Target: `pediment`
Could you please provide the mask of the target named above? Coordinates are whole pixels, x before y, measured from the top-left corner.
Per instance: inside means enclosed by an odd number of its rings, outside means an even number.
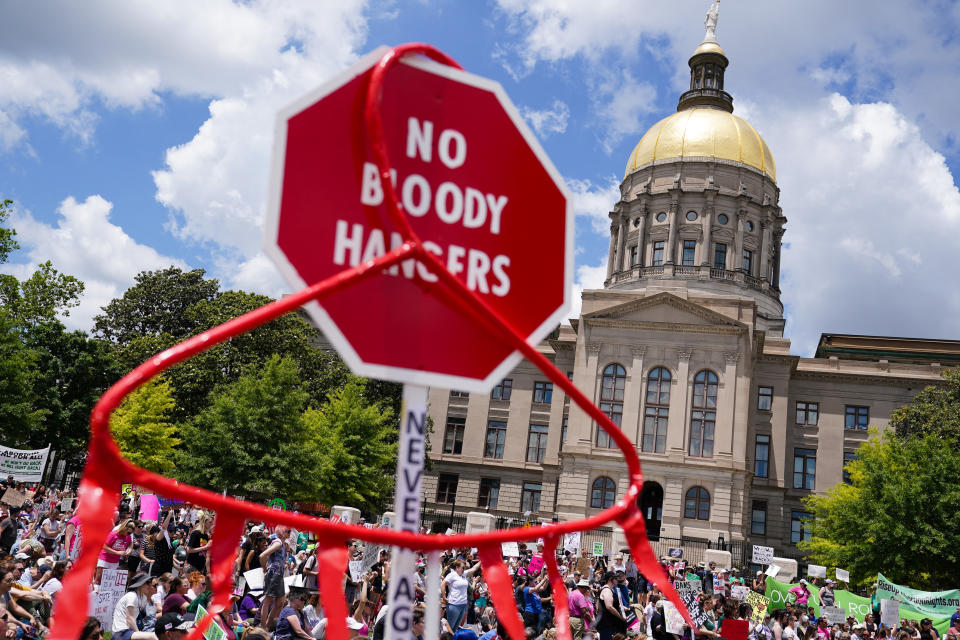
[[[583,315],[583,320],[589,323],[608,322],[647,324],[689,325],[727,329],[741,331],[746,329],[745,325],[717,312],[697,304],[690,302],[668,292],[662,292],[652,296],[627,302]]]

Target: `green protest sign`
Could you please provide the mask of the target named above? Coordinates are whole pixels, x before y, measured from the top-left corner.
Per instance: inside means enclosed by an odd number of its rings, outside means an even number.
[[[930,618],[940,634],[944,635],[950,627],[950,618],[960,605],[960,590],[955,589],[934,592],[917,590],[890,582],[882,574],[878,574],[877,600],[896,600],[900,602],[899,613],[900,618],[919,620],[926,617]]]
[[[844,590],[834,590],[836,606],[845,610],[848,615],[853,615],[858,622],[863,622],[866,615],[871,612],[871,602],[869,598],[861,597]],[[768,609],[773,610],[784,608],[786,604],[794,604],[797,595],[790,593],[790,589],[796,586],[778,581],[768,576],[766,580],[766,586],[765,593],[770,601]],[[814,607],[815,614],[818,618],[821,612],[818,602],[819,588],[812,585],[808,585],[811,594],[808,601],[808,606]]]
[[[202,636],[207,640],[224,640],[226,634],[224,630],[214,618]],[[201,605],[198,605],[197,609],[196,618],[199,623],[207,614],[207,610]]]

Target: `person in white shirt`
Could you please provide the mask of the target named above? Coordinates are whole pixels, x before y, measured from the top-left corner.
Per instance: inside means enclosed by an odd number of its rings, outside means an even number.
[[[479,562],[469,569],[465,569],[465,562],[458,560],[453,563],[450,571],[444,579],[441,585],[441,592],[446,609],[446,619],[454,633],[466,617],[468,602],[467,592],[469,583],[468,578],[477,572],[481,566]]]
[[[651,594],[644,610],[644,615],[646,623],[646,633],[648,638],[653,638],[653,632],[651,624],[652,619],[656,611],[656,604],[661,597],[657,594]]]
[[[783,627],[782,634],[782,640],[797,640],[796,623],[796,616],[790,615],[787,620],[787,625]]]
[[[146,611],[149,601],[156,588],[156,579],[144,573],[139,573],[127,584],[128,592],[120,598],[115,606],[111,628],[113,640],[158,640],[156,634],[150,632],[138,631],[137,620],[141,613]]]

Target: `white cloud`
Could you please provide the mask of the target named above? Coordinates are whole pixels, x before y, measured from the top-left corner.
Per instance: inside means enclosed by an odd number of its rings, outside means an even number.
[[[523,116],[540,138],[545,138],[554,133],[565,133],[570,115],[570,110],[566,103],[558,99],[553,102],[552,109],[536,110],[525,106],[521,111]]]
[[[91,195],[81,203],[71,196],[63,200],[57,211],[58,218],[54,226],[37,221],[29,212],[16,209],[11,217],[11,226],[17,230],[17,238],[29,257],[27,261],[5,265],[5,270],[21,278],[29,276],[39,263],[50,260],[55,268],[64,273],[75,276],[84,282],[86,288],[79,307],[70,311],[70,316],[63,321],[69,328],[89,330],[94,316],[100,313],[100,308],[125,290],[134,283],[134,276],[141,271],[161,269],[172,265],[187,268],[183,261],[162,255],[151,247],[138,243],[110,220],[113,205],[100,195]]]
[[[610,224],[609,213],[620,198],[619,181],[616,176],[610,175],[604,183],[596,185],[591,181],[571,178],[565,179],[573,197],[573,204],[575,216],[587,218],[590,222],[592,230],[608,237]]]
[[[636,81],[630,73],[624,72],[617,82],[606,82],[600,91],[602,96],[596,108],[603,122],[603,133],[602,144],[608,155],[625,137],[635,134],[638,138],[646,129],[643,116],[654,111],[657,94],[656,88],[649,83]]]
[[[594,266],[582,264],[577,267],[575,281],[572,286],[573,290],[573,303],[571,311],[569,315],[570,318],[578,318],[582,308],[582,295],[584,290],[597,289],[602,289],[605,278],[606,278],[607,262],[606,256],[602,256],[600,264]]]

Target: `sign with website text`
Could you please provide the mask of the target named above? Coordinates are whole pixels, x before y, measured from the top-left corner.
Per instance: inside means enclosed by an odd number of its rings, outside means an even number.
[[[573,204],[564,182],[501,87],[493,81],[428,60],[410,58],[394,66],[385,80],[380,104],[386,149],[401,210],[426,250],[437,257],[451,274],[488,304],[533,345],[545,338],[565,317],[570,305],[573,262]],[[404,244],[400,232],[390,223],[383,180],[375,163],[363,107],[373,68],[384,53],[379,49],[324,86],[282,111],[278,116],[263,246],[291,286],[300,289],[379,257]],[[399,382],[471,391],[487,391],[520,361],[520,353],[482,323],[436,294],[438,278],[421,260],[411,258],[304,307],[356,374]]]
[[[29,450],[16,449],[0,446],[0,477],[5,479],[9,476],[13,476],[15,480],[30,483],[37,483],[41,482],[50,449],[49,445],[45,449]]]

